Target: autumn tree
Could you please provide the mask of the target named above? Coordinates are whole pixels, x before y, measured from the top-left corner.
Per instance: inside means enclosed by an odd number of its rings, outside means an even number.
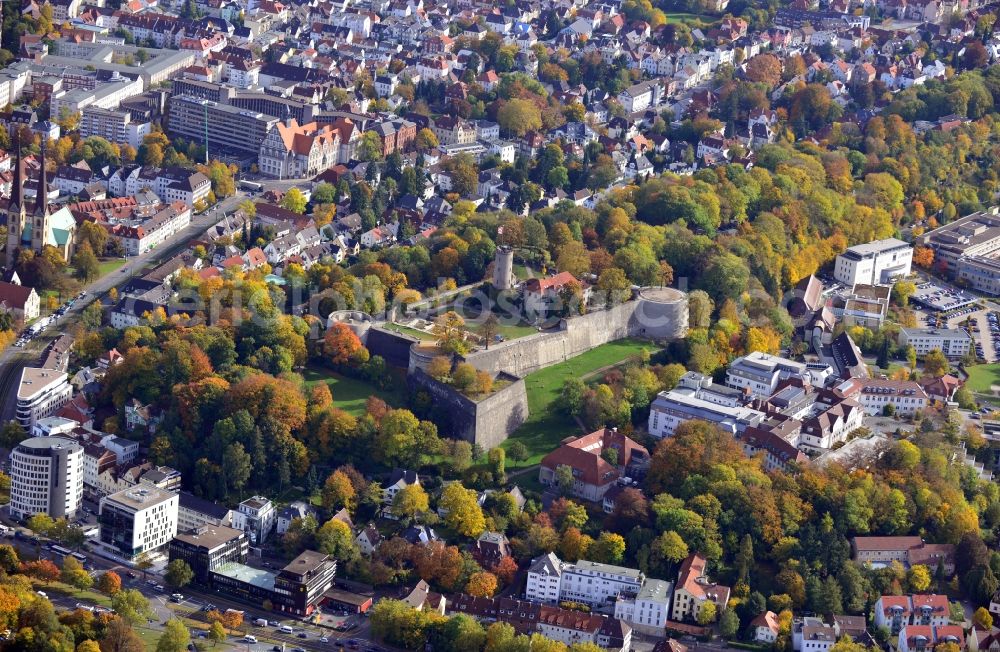
[[[285,193],[280,202],[280,207],[295,213],[304,214],[307,202],[304,194],[297,187],[292,187]]]
[[[516,98],[504,102],[497,112],[497,121],[503,130],[518,137],[524,136],[527,132],[541,129],[542,125],[541,112],[535,103],[526,99]]]
[[[105,595],[111,596],[120,591],[122,587],[122,581],[120,577],[116,572],[109,570],[100,575],[97,582],[97,589]]]
[[[462,536],[473,538],[478,537],[485,529],[485,519],[481,508],[478,503],[478,497],[474,490],[464,488],[460,483],[451,483],[443,490],[439,503],[439,508],[446,512],[444,516],[444,522],[454,531]]]
[[[326,330],[323,342],[327,358],[333,365],[358,365],[368,361],[368,353],[358,337],[350,327],[342,322],[336,322]]]
[[[350,479],[344,471],[338,469],[328,476],[321,493],[323,506],[328,512],[332,513],[342,508],[352,509],[356,503],[357,498],[355,489]]]
[[[429,499],[425,490],[418,484],[410,484],[398,491],[394,497],[392,503],[392,510],[393,514],[402,518],[411,518],[421,513],[427,512],[429,508]]]
[[[934,349],[925,354],[923,362],[924,372],[932,377],[940,377],[948,373],[950,366],[947,358],[940,349]]]
[[[778,84],[781,80],[782,66],[778,57],[772,54],[764,53],[755,56],[748,60],[746,64],[746,76],[749,81],[764,83],[770,88]]]
[[[498,578],[490,572],[482,571],[474,573],[470,576],[465,588],[465,592],[470,595],[476,597],[488,598],[493,596],[496,592],[498,588]]]
[[[470,345],[465,336],[465,321],[456,311],[446,311],[435,320],[433,331],[438,340],[438,345],[441,350],[448,353],[463,355],[469,351]]]

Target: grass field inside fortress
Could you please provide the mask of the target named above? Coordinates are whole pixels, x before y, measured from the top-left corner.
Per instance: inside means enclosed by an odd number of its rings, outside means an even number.
[[[387,391],[380,390],[364,380],[343,376],[327,368],[320,366],[310,365],[302,372],[308,386],[321,382],[326,382],[329,386],[333,399],[334,406],[347,412],[356,417],[360,417],[365,414],[366,402],[369,396],[374,395],[382,399],[392,407],[399,407],[405,405],[405,401],[399,390],[395,389]]]
[[[641,353],[645,349],[655,352],[654,347],[646,340],[624,339],[599,346],[565,362],[529,374],[525,379],[529,408],[529,418],[504,444],[505,449],[511,442],[519,441],[527,447],[530,455],[528,460],[521,462],[508,461],[508,467],[520,467],[538,464],[543,457],[554,449],[560,441],[568,435],[581,432],[576,421],[556,411],[553,404],[567,378],[582,378],[598,369],[615,365]]]

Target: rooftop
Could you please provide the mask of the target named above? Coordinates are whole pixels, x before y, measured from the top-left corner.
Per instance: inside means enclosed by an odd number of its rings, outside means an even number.
[[[148,508],[177,498],[177,493],[159,488],[153,485],[142,484],[119,491],[103,498],[101,503],[108,502],[139,510]]]
[[[253,568],[237,562],[229,562],[212,571],[217,574],[270,591],[274,589],[275,579],[275,574],[266,570]]]

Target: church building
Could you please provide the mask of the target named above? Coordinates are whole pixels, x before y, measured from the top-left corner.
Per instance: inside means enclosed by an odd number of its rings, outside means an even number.
[[[49,212],[47,173],[45,166],[45,151],[43,146],[40,156],[40,168],[36,194],[30,212],[25,194],[25,164],[21,159],[19,138],[15,129],[15,157],[10,197],[5,208],[0,205],[0,212],[8,230],[5,252],[7,268],[13,268],[22,249],[29,249],[39,254],[46,245],[56,248],[65,261],[69,261],[72,255],[76,230],[76,222],[71,212],[64,206],[53,213]]]

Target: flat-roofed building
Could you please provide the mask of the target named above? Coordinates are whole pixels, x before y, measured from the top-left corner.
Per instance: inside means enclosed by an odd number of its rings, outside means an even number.
[[[934,250],[936,262],[944,264],[949,270],[954,270],[961,257],[980,257],[993,258],[1000,254],[1000,218],[995,207],[987,211],[981,211],[969,214],[922,235],[919,239],[919,243]]]
[[[79,509],[83,493],[83,447],[73,440],[56,436],[28,438],[13,448],[10,455],[9,468],[11,479],[10,502],[10,516],[15,519],[23,519],[38,514],[46,514],[54,518],[74,518]]]
[[[51,369],[31,367],[23,367],[17,395],[16,417],[19,423],[29,432],[37,420],[50,416],[72,399],[72,386],[67,373]]]
[[[188,563],[194,573],[195,581],[201,584],[209,584],[211,572],[226,564],[234,562],[241,563],[245,562],[249,551],[249,543],[245,533],[239,530],[223,526],[203,525],[190,531],[178,533],[169,544],[169,560],[180,559]]]
[[[203,145],[207,138],[209,151],[223,150],[257,155],[268,133],[278,122],[277,118],[250,110],[189,96],[178,96],[171,99],[168,123],[168,132],[173,136],[180,136]]]
[[[940,350],[946,357],[954,359],[961,358],[968,354],[972,348],[973,338],[964,330],[959,328],[951,329],[921,328],[901,328],[898,339],[900,346],[912,346],[918,356],[923,356],[934,350]]]
[[[873,285],[889,283],[895,278],[904,277],[910,273],[912,260],[913,246],[896,238],[889,238],[851,247],[836,257],[834,276],[838,281],[850,287],[859,283]]]
[[[781,381],[791,378],[808,378],[809,374],[806,364],[761,352],[755,351],[734,360],[727,371],[726,384],[735,389],[746,390],[752,395],[758,397],[767,397],[773,393]]]
[[[176,492],[164,490],[151,485],[142,483],[101,498],[99,519],[100,529],[100,540],[103,545],[128,561],[132,561],[141,555],[161,552],[177,534],[177,517],[178,497]]]

